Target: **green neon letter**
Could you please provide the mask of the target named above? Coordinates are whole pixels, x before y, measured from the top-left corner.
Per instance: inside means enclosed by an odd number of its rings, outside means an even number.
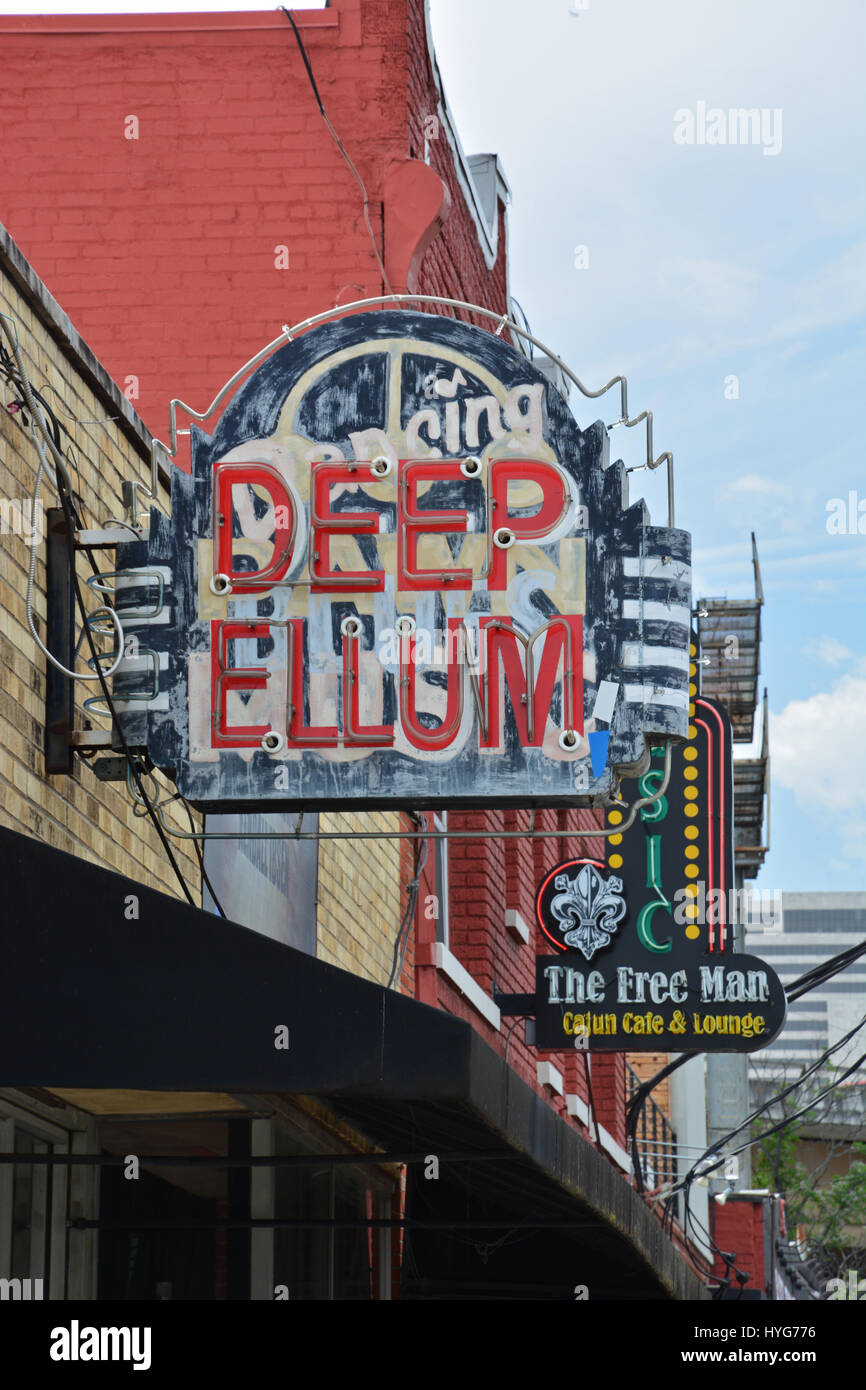
[[[653,889],[657,895],[656,899],[645,904],[638,915],[636,927],[638,938],[644,947],[653,953],[664,953],[671,950],[671,938],[665,944],[661,945],[656,942],[652,934],[651,923],[653,914],[659,907],[671,912],[671,904],[665,897],[660,886],[660,853],[661,835],[647,837],[647,887]]]
[[[664,780],[663,770],[650,768],[637,782],[642,796],[649,796],[656,792]],[[662,795],[653,803],[641,809],[640,813],[641,819],[645,822],[656,822],[662,820],[667,816],[668,804],[666,797]],[[651,757],[659,756],[664,757],[664,749],[654,745],[651,749]]]

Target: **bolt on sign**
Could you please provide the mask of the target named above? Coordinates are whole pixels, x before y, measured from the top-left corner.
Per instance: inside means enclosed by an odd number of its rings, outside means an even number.
[[[119,546],[123,627],[139,639],[139,654],[119,670],[115,690],[128,741],[173,775],[182,794],[201,808],[393,806],[605,804],[620,777],[646,768],[649,745],[686,735],[691,541],[684,531],[652,526],[643,500],[629,505],[625,467],[608,461],[608,434],[600,421],[582,432],[558,391],[525,356],[496,336],[439,315],[379,311],[315,328],[280,348],[240,386],[211,433],[191,428],[192,472],[173,471],[171,519],[154,510],[148,541]]]
[[[617,806],[607,809],[608,860],[575,860],[556,866],[540,885],[536,903],[539,925],[558,954],[537,957],[536,1046],[559,1050],[565,1045],[612,1051],[755,1051],[767,1045],[781,1031],[787,1010],[784,989],[774,971],[760,959],[732,951],[737,904],[733,866],[732,746],[730,721],[721,704],[697,695],[695,661],[691,662],[688,740],[672,750],[672,771],[666,791],[641,809],[630,829],[617,833],[627,814]],[[649,770],[623,786],[623,799],[630,804],[659,791],[663,781],[664,748],[653,744]]]

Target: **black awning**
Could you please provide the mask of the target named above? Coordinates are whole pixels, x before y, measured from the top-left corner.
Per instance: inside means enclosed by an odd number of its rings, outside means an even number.
[[[472,1163],[472,1181],[503,1207],[582,1225],[610,1269],[620,1269],[638,1297],[701,1298],[705,1292],[647,1208],[610,1162],[553,1111],[465,1022],[113,873],[6,829],[0,829],[0,855],[5,889],[0,928],[5,990],[0,1019],[0,1086],[57,1089],[215,1092],[320,1096],[384,1148],[513,1149],[515,1162]],[[288,1028],[289,1049],[275,1047],[275,1029]]]

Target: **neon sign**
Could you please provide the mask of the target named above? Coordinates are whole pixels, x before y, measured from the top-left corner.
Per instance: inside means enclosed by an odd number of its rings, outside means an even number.
[[[601,422],[581,431],[559,393],[525,357],[495,336],[440,316],[379,312],[322,326],[281,348],[240,387],[211,434],[191,428],[192,473],[173,472],[171,521],[154,512],[149,541],[120,547],[119,565],[142,575],[122,588],[122,622],[159,668],[158,687],[142,698],[140,662],[121,667],[114,687],[129,744],[142,747],[196,805],[238,810],[255,806],[598,804],[607,801],[617,778],[646,768],[648,743],[686,734],[691,546],[686,532],[651,525],[644,503],[628,504],[626,469],[608,462],[608,434]],[[161,575],[160,606],[153,603],[152,574]]]
[[[690,717],[686,741],[672,750],[670,780],[662,794],[664,749],[653,743],[649,770],[622,788],[626,803],[659,793],[623,832],[624,810],[610,806],[605,814],[609,830],[607,862],[580,859],[555,866],[538,889],[536,909],[539,926],[559,954],[536,957],[536,1046],[543,1050],[574,1046],[590,1050],[669,1051],[753,1051],[770,1044],[784,1025],[787,996],[774,970],[761,959],[733,951],[733,922],[726,916],[733,873],[732,751],[730,721],[721,705],[696,693],[696,652],[692,651]]]

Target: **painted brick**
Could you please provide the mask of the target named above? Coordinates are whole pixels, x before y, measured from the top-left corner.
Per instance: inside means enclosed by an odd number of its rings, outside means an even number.
[[[281,324],[384,288],[364,223],[359,192],[319,115],[291,30],[161,32],[153,16],[144,39],[113,20],[100,35],[3,32],[4,72],[0,103],[12,116],[0,181],[4,219],[28,256],[117,381],[139,376],[138,410],[155,433],[165,438],[168,403],[175,396],[203,409],[236,369],[276,335]],[[372,226],[381,238],[385,171],[391,161],[424,157],[424,124],[438,100],[427,40],[423,0],[336,0],[338,26],[306,28],[304,38],[325,106],[366,182]],[[548,948],[534,927],[534,886],[560,856],[599,851],[577,832],[599,822],[598,813],[538,811],[535,828],[562,831],[558,839],[511,842],[483,839],[487,829],[527,828],[526,812],[453,813],[452,826],[480,831],[481,840],[450,845],[450,948],[485,989],[532,990],[535,953]],[[318,949],[322,958],[381,982],[387,980],[415,860],[411,843],[397,840],[346,842],[325,840],[319,854]],[[39,815],[42,832],[97,858],[128,853],[126,835],[143,865],[163,862],[142,821],[130,822],[121,798],[82,769],[82,785],[100,809],[73,807],[76,831],[64,819],[63,791],[30,787],[40,809],[26,800],[33,769],[21,754],[34,726],[0,705],[0,715],[14,739],[0,758],[0,785],[21,788],[3,804],[11,824]],[[449,189],[452,211],[421,262],[417,292],[460,298],[501,313],[508,309],[505,212],[500,208],[492,259],[475,227],[445,130],[430,143],[429,161]],[[400,987],[467,1020],[502,1054],[537,1091],[536,1053],[525,1046],[521,1023],[495,1032],[432,967],[415,965],[417,947],[434,939],[436,922],[424,916],[426,898],[435,891],[429,861],[423,872]],[[86,476],[85,503],[95,513],[129,473],[111,430],[87,436],[94,466]],[[8,602],[0,631],[26,673],[35,651],[23,628],[22,556],[10,552],[16,577],[0,576]],[[592,1074],[603,1123],[619,1138],[618,1104],[624,1106],[624,1061],[613,1057]],[[585,1060],[572,1054],[548,1054],[566,1080],[566,1091],[586,1097]],[[405,816],[323,815],[322,828],[409,825]],[[522,947],[504,929],[505,908],[515,907],[533,928],[531,943]],[[86,390],[69,382],[81,418],[94,418]],[[59,386],[63,378],[52,343],[39,344]],[[274,246],[289,248],[289,269],[274,269]],[[139,140],[123,139],[128,114],[139,117]],[[19,475],[32,481],[33,462],[25,448]],[[5,439],[17,429],[8,418],[0,421]],[[564,1099],[547,1099],[564,1116]]]

